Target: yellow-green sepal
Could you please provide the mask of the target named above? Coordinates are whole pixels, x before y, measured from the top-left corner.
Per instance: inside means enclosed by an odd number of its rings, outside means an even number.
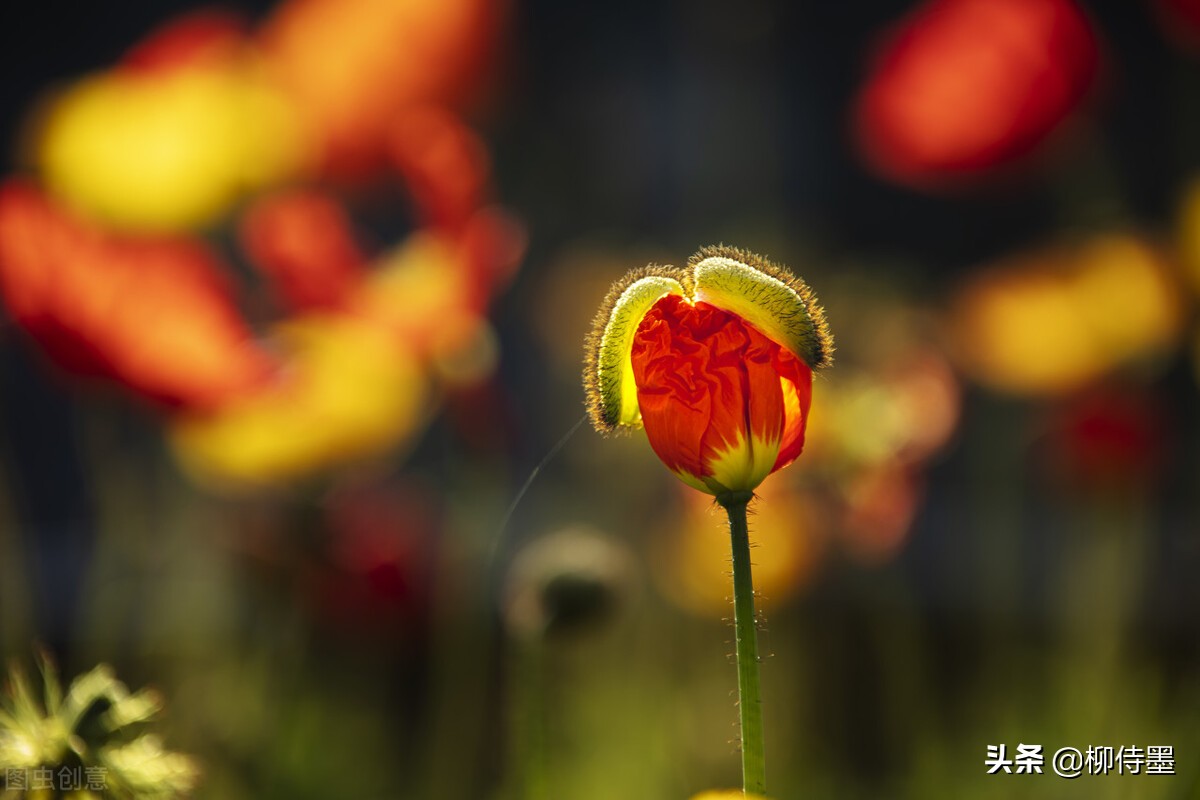
[[[812,370],[827,366],[832,362],[832,339],[822,310],[808,286],[785,269],[751,253],[729,247],[718,246],[701,249],[689,262],[694,301],[702,301],[743,318],[764,334],[792,352]]]
[[[655,303],[668,294],[687,295],[676,268],[652,265],[629,273],[611,289],[596,318],[588,342],[584,378],[589,410],[593,423],[599,430],[611,432],[620,428],[641,428],[641,418],[633,372],[631,354],[634,337],[642,320]]]

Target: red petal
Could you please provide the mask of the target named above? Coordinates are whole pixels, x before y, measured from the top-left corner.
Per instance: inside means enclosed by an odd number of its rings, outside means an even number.
[[[803,440],[803,418],[808,407],[800,361],[739,317],[702,302],[693,304],[670,294],[657,302],[642,321],[632,347],[632,361],[642,419],[652,448],[672,471],[688,473],[698,478],[714,477],[713,463],[735,445],[754,447],[784,441],[790,446],[788,462],[798,454]],[[782,387],[784,379],[798,386],[790,414]],[[783,464],[776,457],[775,468]]]
[[[772,471],[776,471],[788,465],[798,457],[803,449],[812,393],[812,371],[794,355],[781,347],[776,356],[775,366],[780,377],[784,404],[784,424],[780,452]]]

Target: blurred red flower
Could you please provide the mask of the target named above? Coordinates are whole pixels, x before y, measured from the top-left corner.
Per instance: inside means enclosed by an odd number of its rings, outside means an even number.
[[[344,632],[368,632],[384,627],[419,623],[428,608],[436,542],[443,526],[431,487],[404,483],[382,484],[369,482],[340,484],[326,497],[324,527],[327,537],[323,559],[313,559],[308,576],[309,599],[324,619]]]
[[[241,16],[229,10],[214,8],[202,8],[172,18],[129,49],[122,57],[119,67],[141,72],[164,71],[207,64],[225,64],[242,54],[247,47],[247,23]]]
[[[1114,382],[1071,398],[1051,415],[1048,426],[1050,451],[1048,465],[1060,480],[1079,488],[1101,491],[1109,494],[1143,487],[1159,473],[1168,447],[1167,431],[1171,428],[1170,420],[1161,402],[1151,391]]]
[[[1008,164],[1039,146],[1078,105],[1096,79],[1099,61],[1097,40],[1088,22],[1073,0],[930,0],[894,27],[876,54],[868,79],[857,100],[854,123],[861,150],[872,166],[890,179],[917,186],[936,185]]]
[[[420,216],[427,225],[453,229],[462,225],[481,204],[486,193],[491,167],[486,147],[476,134],[456,116],[443,108],[423,107],[410,110],[395,121],[390,132],[389,151],[392,162],[412,194]]]
[[[351,222],[343,207],[330,197],[314,190],[295,190],[266,197],[256,202],[241,220],[240,231],[242,243],[251,260],[271,281],[276,292],[287,307],[297,310],[334,309],[341,307],[346,297],[364,278],[367,260],[355,239]]]
[[[173,405],[211,407],[262,382],[273,368],[268,358],[251,342],[251,334],[234,306],[220,261],[198,241],[182,238],[129,238],[107,233],[52,203],[39,189],[23,181],[13,179],[0,186],[0,289],[13,319],[35,338],[57,364],[73,373],[111,378],[147,397]]]

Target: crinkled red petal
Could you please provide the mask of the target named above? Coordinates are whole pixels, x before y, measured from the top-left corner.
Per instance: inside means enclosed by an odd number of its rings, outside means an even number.
[[[776,459],[776,468],[795,458],[803,444],[804,418],[807,414],[811,374],[796,357],[737,316],[700,301],[694,304],[676,295],[666,295],[654,305],[643,320],[634,340],[631,356],[643,424],[653,449],[670,469],[703,478],[713,476],[713,460],[738,443],[779,441],[787,450],[785,460]],[[795,386],[790,402],[785,399],[784,380]]]

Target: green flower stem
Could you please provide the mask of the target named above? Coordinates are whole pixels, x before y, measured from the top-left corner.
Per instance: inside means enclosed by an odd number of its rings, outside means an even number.
[[[747,504],[753,496],[751,492],[731,492],[718,496],[717,501],[727,510],[730,527],[734,590],[734,618],[738,677],[743,783],[743,790],[747,793],[765,794],[765,755],[757,632],[757,620],[754,603],[747,516]]]

